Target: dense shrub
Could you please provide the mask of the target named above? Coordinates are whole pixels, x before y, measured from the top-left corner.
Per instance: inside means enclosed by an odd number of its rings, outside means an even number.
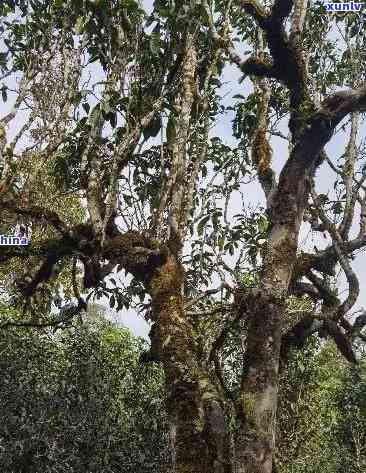
[[[161,396],[162,374],[157,364],[148,366],[139,364],[139,357],[146,344],[143,340],[134,338],[127,330],[117,328],[106,322],[98,321],[55,334],[15,330],[2,331],[0,341],[0,472],[5,473],[70,473],[74,472],[103,473],[121,472],[126,473],[156,473],[164,463],[165,422]]]

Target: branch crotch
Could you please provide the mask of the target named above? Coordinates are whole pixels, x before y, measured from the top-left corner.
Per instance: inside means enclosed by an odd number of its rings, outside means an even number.
[[[170,254],[165,264],[155,271],[150,282],[150,292],[152,300],[154,327],[154,341],[159,358],[163,364],[166,382],[167,407],[171,429],[172,455],[174,466],[171,470],[177,473],[231,473],[229,451],[229,443],[222,399],[211,381],[205,368],[198,363],[193,327],[184,312],[182,290],[184,274],[181,266],[174,256]]]

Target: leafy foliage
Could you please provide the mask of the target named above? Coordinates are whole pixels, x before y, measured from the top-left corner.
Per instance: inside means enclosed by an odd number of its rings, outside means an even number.
[[[321,348],[314,337],[305,351],[294,353],[288,366],[284,367],[281,376],[281,386],[279,410],[277,470],[286,473],[296,472],[303,473],[316,473],[320,472],[333,473],[345,472],[350,473],[360,473],[366,466],[366,457],[364,437],[366,430],[366,406],[364,394],[366,383],[365,358],[363,354],[359,368],[350,367],[342,361],[334,346],[330,343]]]
[[[162,375],[158,366],[139,365],[139,356],[146,347],[144,340],[133,338],[126,329],[119,329],[97,317],[93,322],[55,334],[47,333],[32,333],[20,330],[1,331],[0,344],[0,370],[2,381],[0,389],[0,397],[2,402],[0,436],[0,469],[5,473],[26,471],[37,473],[41,471],[66,472],[137,472],[146,473],[159,472],[164,462],[166,436],[165,431],[165,416],[162,404]]]

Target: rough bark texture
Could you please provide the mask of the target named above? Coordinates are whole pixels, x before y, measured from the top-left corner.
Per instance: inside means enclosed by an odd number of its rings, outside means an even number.
[[[235,473],[271,473],[273,457],[275,445],[275,424],[277,404],[279,359],[281,343],[281,318],[283,311],[283,300],[276,294],[263,293],[259,290],[251,296],[246,307],[250,312],[250,323],[248,331],[247,346],[238,414],[239,426],[236,441],[236,448]]]
[[[197,362],[195,339],[192,326],[185,316],[183,306],[182,287],[184,274],[183,269],[174,256],[169,255],[165,264],[154,272],[149,285],[152,301],[154,325],[153,348],[163,363],[166,379],[167,406],[170,424],[170,436],[172,443],[172,471],[176,473],[230,473],[229,441],[223,403],[220,394],[212,383],[206,370]]]
[[[275,443],[275,425],[277,404],[278,382],[278,372],[281,342],[281,321],[284,310],[285,293],[291,276],[293,261],[295,260],[297,235],[292,233],[287,225],[281,231],[274,225],[269,240],[269,246],[266,261],[266,265],[260,288],[250,294],[243,307],[250,317],[247,340],[247,348],[244,366],[240,401],[238,414],[239,420],[239,427],[236,442],[236,473],[271,473]]]
[[[271,227],[268,237],[260,287],[251,293],[241,308],[249,315],[250,321],[247,338],[247,349],[244,364],[240,403],[238,412],[239,426],[236,441],[236,473],[271,473],[275,446],[275,429],[278,389],[278,371],[281,346],[281,323],[284,310],[284,303],[293,272],[297,249],[298,235],[307,195],[306,176],[306,168],[298,163],[297,148],[289,160],[291,164],[287,167],[286,172],[281,174],[278,187],[268,211],[271,219]]]
[[[278,370],[281,342],[281,321],[284,310],[284,299],[288,291],[295,265],[299,231],[310,188],[309,183],[317,164],[317,160],[323,146],[330,139],[334,126],[343,112],[338,111],[343,107],[336,106],[334,122],[330,123],[323,113],[314,116],[311,124],[303,133],[292,152],[280,175],[278,186],[268,209],[271,222],[271,227],[268,237],[261,282],[259,289],[249,297],[244,309],[248,313],[251,320],[247,338],[248,345],[244,368],[239,413],[240,424],[236,447],[236,473],[271,473],[275,443],[274,438],[278,385]],[[328,107],[334,103],[328,101]]]

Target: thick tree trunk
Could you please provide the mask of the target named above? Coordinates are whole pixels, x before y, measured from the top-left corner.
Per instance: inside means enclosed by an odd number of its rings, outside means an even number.
[[[193,329],[184,312],[182,291],[183,269],[173,256],[169,256],[167,262],[153,274],[150,284],[150,292],[152,297],[153,315],[155,323],[152,343],[165,370],[167,404],[170,426],[170,433],[173,465],[172,472],[177,473],[231,473],[229,447],[229,436],[227,430],[223,401],[218,391],[210,380],[208,372],[199,364],[195,345]]]
[[[245,361],[239,409],[239,428],[236,440],[236,448],[235,473],[271,473],[275,443],[275,423],[277,404],[278,382],[278,370],[281,339],[281,333],[280,324],[282,312],[282,302],[273,296],[259,293],[253,296],[252,309],[250,313],[251,321],[248,333],[247,344],[247,353]]]
[[[235,473],[272,473],[273,457],[275,446],[275,434],[278,388],[278,372],[281,342],[281,322],[285,307],[285,298],[296,258],[297,240],[299,227],[296,208],[294,214],[290,211],[285,216],[283,212],[277,222],[273,224],[269,237],[260,287],[250,295],[241,308],[249,314],[249,325],[247,339],[247,348],[244,367],[238,416],[239,424],[236,445]]]

